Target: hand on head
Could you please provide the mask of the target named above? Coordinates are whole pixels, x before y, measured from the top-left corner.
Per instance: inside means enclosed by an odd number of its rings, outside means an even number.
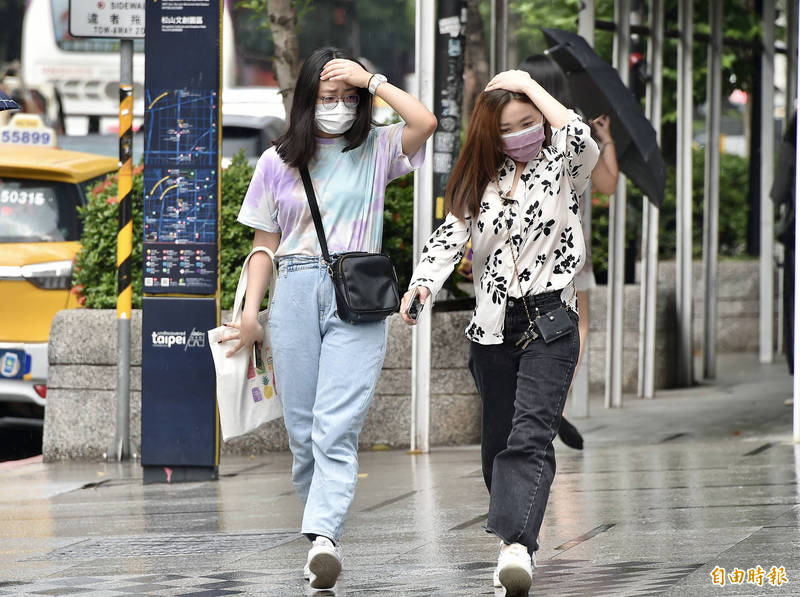
[[[346,59],[333,59],[326,63],[320,75],[320,80],[340,81],[356,87],[366,88],[372,75],[357,63]]]
[[[510,70],[496,74],[486,87],[484,91],[492,91],[497,89],[501,89],[515,93],[526,93],[533,80],[527,72],[520,70]]]

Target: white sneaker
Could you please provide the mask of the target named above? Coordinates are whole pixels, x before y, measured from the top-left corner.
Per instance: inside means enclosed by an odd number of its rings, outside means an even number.
[[[304,576],[307,571],[311,588],[318,589],[328,589],[333,588],[340,573],[342,565],[342,551],[340,546],[334,546],[331,540],[326,537],[318,536],[314,541],[308,553],[307,563],[304,569]]]
[[[498,588],[502,588],[502,584],[500,583],[499,576],[499,565],[494,568],[493,574],[493,587]],[[499,548],[501,551],[505,544],[501,539]],[[499,559],[499,552],[498,553],[498,561]]]
[[[529,554],[526,547],[518,543],[508,545],[502,544],[494,577],[494,587],[505,587],[507,597],[528,595],[532,580],[532,558]]]

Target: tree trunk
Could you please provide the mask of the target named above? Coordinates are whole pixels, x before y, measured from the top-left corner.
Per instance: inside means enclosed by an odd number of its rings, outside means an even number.
[[[299,48],[297,33],[297,15],[291,0],[267,0],[268,17],[275,47],[274,67],[277,80],[282,96],[288,122],[293,96],[294,88],[300,67]]]
[[[489,81],[489,72],[483,24],[479,10],[480,0],[468,0],[468,10],[466,34],[466,40],[462,113],[466,123],[471,116],[477,96]]]

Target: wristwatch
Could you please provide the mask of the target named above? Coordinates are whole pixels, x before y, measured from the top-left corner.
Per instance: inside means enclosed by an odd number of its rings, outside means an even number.
[[[368,90],[370,94],[374,95],[376,92],[378,86],[382,83],[387,81],[387,77],[381,74],[373,74],[369,80],[368,85]]]

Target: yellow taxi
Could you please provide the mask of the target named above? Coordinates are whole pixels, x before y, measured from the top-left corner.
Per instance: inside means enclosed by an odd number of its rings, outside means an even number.
[[[0,415],[42,416],[45,403],[48,361],[47,344],[52,319],[59,310],[80,307],[76,296],[70,292],[73,260],[79,249],[82,228],[77,209],[86,203],[88,191],[110,172],[117,170],[118,160],[104,156],[61,150],[55,146],[55,133],[45,127],[37,117],[19,113],[8,127],[0,127]]]

